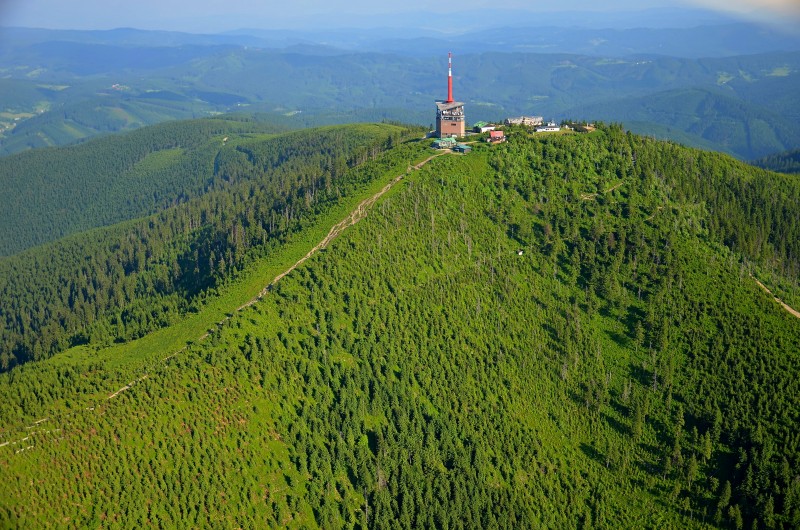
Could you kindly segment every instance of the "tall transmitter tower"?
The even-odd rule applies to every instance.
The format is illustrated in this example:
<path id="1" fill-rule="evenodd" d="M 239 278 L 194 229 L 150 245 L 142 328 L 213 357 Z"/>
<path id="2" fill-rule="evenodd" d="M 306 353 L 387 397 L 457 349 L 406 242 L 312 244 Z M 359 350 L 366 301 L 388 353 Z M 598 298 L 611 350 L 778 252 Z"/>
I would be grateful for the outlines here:
<path id="1" fill-rule="evenodd" d="M 436 102 L 437 109 L 436 124 L 436 134 L 439 138 L 459 136 L 464 136 L 465 132 L 465 124 L 464 103 L 460 102 L 454 101 L 453 96 L 452 61 L 452 54 L 448 52 L 448 91 L 447 100 Z"/>

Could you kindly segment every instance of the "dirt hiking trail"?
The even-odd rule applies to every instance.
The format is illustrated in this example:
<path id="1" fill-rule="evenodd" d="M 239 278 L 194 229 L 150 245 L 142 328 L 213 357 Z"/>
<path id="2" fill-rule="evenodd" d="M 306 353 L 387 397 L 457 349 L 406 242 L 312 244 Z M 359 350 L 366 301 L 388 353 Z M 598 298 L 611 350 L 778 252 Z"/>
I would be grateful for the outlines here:
<path id="1" fill-rule="evenodd" d="M 759 287 L 774 298 L 774 300 L 780 304 L 784 309 L 795 317 L 800 318 L 800 313 L 777 297 L 763 284 L 757 279 L 751 275 L 751 276 Z"/>

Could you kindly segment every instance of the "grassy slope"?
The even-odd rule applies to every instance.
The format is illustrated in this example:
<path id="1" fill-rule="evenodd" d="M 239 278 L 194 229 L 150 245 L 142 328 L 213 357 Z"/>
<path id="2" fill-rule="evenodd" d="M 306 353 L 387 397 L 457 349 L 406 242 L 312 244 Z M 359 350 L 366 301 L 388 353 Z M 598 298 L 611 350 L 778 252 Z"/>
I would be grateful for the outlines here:
<path id="1" fill-rule="evenodd" d="M 363 507 L 369 505 L 373 525 L 425 526 L 442 523 L 453 527 L 536 526 L 701 527 L 702 499 L 670 494 L 671 482 L 660 477 L 661 450 L 672 413 L 653 395 L 641 440 L 630 441 L 630 413 L 621 395 L 632 381 L 634 400 L 648 396 L 648 354 L 631 339 L 624 306 L 634 313 L 647 310 L 628 292 L 622 304 L 585 301 L 561 259 L 533 241 L 519 241 L 506 226 L 502 211 L 525 218 L 543 230 L 545 222 L 520 195 L 498 193 L 486 148 L 468 156 L 439 158 L 390 192 L 365 219 L 285 279 L 263 301 L 233 317 L 219 331 L 164 364 L 156 360 L 182 346 L 242 302 L 314 244 L 347 210 L 348 204 L 274 256 L 264 259 L 194 319 L 139 341 L 96 354 L 102 368 L 74 366 L 98 388 L 93 397 L 65 392 L 66 399 L 40 412 L 50 418 L 34 437 L 31 450 L 15 453 L 20 444 L 2 448 L 3 504 L 21 511 L 19 522 L 137 524 L 186 524 L 356 527 L 365 522 Z M 765 333 L 778 328 L 800 335 L 800 327 L 749 281 L 740 282 L 738 265 L 720 249 L 686 235 L 682 210 L 642 204 L 635 213 L 658 232 L 680 226 L 674 254 L 685 290 L 734 320 L 760 314 Z M 608 181 L 596 174 L 572 180 L 573 195 L 624 185 L 596 199 L 600 212 L 587 202 L 588 221 L 603 218 L 603 205 L 623 200 L 637 181 L 631 177 Z M 611 400 L 598 408 L 588 407 L 584 391 L 605 379 Z M 693 380 L 688 372 L 678 370 L 675 396 L 690 409 Z M 148 377 L 110 402 L 104 396 L 147 366 Z M 19 441 L 32 430 L 5 425 L 2 440 Z M 64 354 L 46 363 L 71 365 L 75 358 Z M 27 476 L 43 477 L 44 486 L 29 488 Z M 178 490 L 162 477 L 175 477 L 183 486 Z M 425 488 L 423 496 L 412 494 L 415 483 Z M 797 358 L 778 361 L 796 369 Z M 708 488 L 703 465 L 700 492 Z M 14 384 L 26 380 L 25 366 Z M 443 505 L 455 514 L 439 515 Z"/>
<path id="2" fill-rule="evenodd" d="M 262 429 L 268 430 L 278 421 L 286 421 L 285 412 L 299 397 L 300 388 L 295 388 L 289 393 L 284 392 L 280 406 L 258 397 L 259 389 L 250 381 L 236 378 L 227 382 L 234 384 L 236 389 L 234 396 L 224 396 L 219 403 L 217 410 L 221 415 L 214 420 L 221 426 L 226 423 L 225 417 L 231 414 L 237 417 L 241 415 L 240 422 L 244 427 L 238 434 L 252 440 L 251 436 L 261 438 L 262 447 L 272 453 L 263 461 L 258 461 L 249 471 L 255 476 L 265 472 L 267 479 L 266 490 L 288 488 L 288 483 L 297 481 L 302 485 L 305 481 L 304 477 L 293 471 L 289 457 L 291 450 L 277 440 L 266 441 Z M 308 293 L 295 277 L 289 277 L 280 285 L 278 296 L 270 296 L 254 309 L 248 309 L 221 332 L 222 347 L 208 346 L 217 355 L 225 355 L 228 345 L 242 340 L 245 335 L 269 336 L 278 333 L 285 333 L 285 324 L 300 327 L 313 326 L 313 315 L 303 308 L 298 297 L 306 298 Z M 561 400 L 569 401 L 569 397 L 556 391 L 553 395 L 540 396 L 534 408 L 528 398 L 517 395 L 513 397 L 505 390 L 503 399 L 513 399 L 516 403 L 507 403 L 502 406 L 510 414 L 522 421 L 526 429 L 535 429 L 539 443 L 548 447 L 560 446 L 559 455 L 547 455 L 546 460 L 552 459 L 548 465 L 558 467 L 566 465 L 582 468 L 592 463 L 586 453 L 591 452 L 583 441 L 568 435 L 577 425 L 562 411 L 559 415 L 559 421 L 569 422 L 565 433 L 540 413 L 530 414 L 536 410 L 554 410 Z M 136 363 L 133 359 L 151 360 L 155 352 L 150 348 L 157 347 L 157 357 L 181 347 L 184 337 L 197 335 L 209 324 L 223 315 L 210 307 L 197 318 L 162 333 L 158 333 L 144 339 L 103 354 L 126 363 Z M 151 392 L 141 388 L 153 384 L 166 386 L 172 396 L 167 400 L 173 403 L 174 419 L 166 421 L 171 425 L 178 421 L 185 422 L 194 414 L 196 397 L 189 400 L 186 392 L 167 382 L 176 380 L 186 385 L 188 391 L 199 390 L 198 401 L 209 403 L 211 389 L 206 387 L 196 388 L 196 381 L 177 370 L 178 366 L 188 361 L 193 366 L 192 358 L 197 355 L 197 349 L 193 348 L 181 354 L 178 364 L 165 365 L 157 361 L 153 375 L 130 392 Z M 464 291 L 468 297 L 480 296 L 482 279 L 480 270 L 457 260 L 444 266 L 444 271 L 435 269 L 443 265 L 427 261 L 432 257 L 423 253 L 407 267 L 403 267 L 403 272 L 411 275 L 411 283 L 415 285 L 403 293 L 404 305 L 414 301 L 425 289 L 433 287 L 441 288 L 441 282 L 449 277 L 453 278 L 477 275 L 479 281 L 465 280 L 465 287 L 473 292 Z M 331 252 L 341 255 L 345 260 L 337 265 L 345 269 L 358 266 L 353 260 L 359 260 L 358 254 L 367 250 L 362 248 L 376 231 L 376 223 L 379 231 L 387 241 L 403 242 L 401 225 L 390 227 L 391 220 L 377 212 L 373 213 L 378 219 L 369 222 L 374 226 L 357 227 L 353 230 L 359 232 L 368 231 L 372 234 L 346 234 L 341 241 L 335 242 Z M 503 241 L 497 249 L 490 247 L 495 232 L 493 224 L 474 216 L 477 211 L 471 211 L 470 221 L 479 224 L 470 231 L 485 245 L 490 245 L 489 249 L 474 248 L 477 256 L 487 251 L 493 266 L 518 268 L 513 252 L 512 241 Z M 497 371 L 490 369 L 490 373 L 484 375 L 474 374 L 467 379 L 453 381 L 448 385 L 440 379 L 441 386 L 456 386 L 446 391 L 441 387 L 437 393 L 439 398 L 459 389 L 473 393 L 476 389 L 486 388 L 486 383 L 496 383 Z M 402 359 L 393 355 L 385 361 L 392 368 L 386 384 L 399 384 L 403 371 L 412 368 L 405 365 Z M 442 414 L 438 409 L 435 396 L 425 397 L 433 389 L 411 382 L 416 396 L 438 417 Z M 534 263 L 529 262 L 523 270 L 514 270 L 515 287 L 521 288 L 524 281 L 530 288 L 538 285 L 540 281 L 531 281 L 524 276 L 533 273 L 538 280 L 546 280 L 535 273 Z M 95 399 L 100 398 L 96 406 L 106 414 L 116 414 L 115 409 L 127 406 L 128 394 L 121 394 L 114 402 L 104 403 L 100 394 Z M 332 362 L 351 367 L 370 361 L 342 351 L 332 354 Z M 435 178 L 435 170 L 429 170 L 421 182 L 415 182 L 413 195 L 416 201 L 426 194 Z M 290 514 L 291 519 L 285 523 L 295 525 L 313 524 L 311 509 L 301 505 L 298 511 Z M 480 165 L 465 165 L 460 159 L 457 165 L 448 160 L 437 164 L 442 172 L 441 165 L 448 164 L 451 174 L 453 169 L 473 175 L 482 173 Z M 334 325 L 341 330 L 351 325 L 347 313 L 337 300 L 330 309 L 339 316 Z M 296 275 L 307 280 L 311 269 L 326 267 L 327 255 L 313 259 L 308 269 L 304 268 Z M 272 362 L 298 362 L 293 353 L 279 349 Z M 133 441 L 132 448 L 140 445 L 134 440 L 138 437 L 130 426 L 122 426 L 121 438 Z M 464 399 L 464 406 L 482 408 L 480 392 Z M 538 286 L 533 293 L 529 292 L 524 294 L 553 299 L 553 292 L 546 296 L 544 286 Z M 627 500 L 641 507 L 649 502 L 646 496 L 635 495 Z M 387 200 L 392 204 L 402 201 L 408 202 L 410 194 L 407 190 L 400 198 L 395 194 Z M 68 355 L 59 355 L 54 362 L 71 364 L 76 360 Z M 458 421 L 468 421 L 479 413 L 457 413 Z M 153 412 L 163 409 L 163 404 L 146 401 L 148 409 Z M 530 301 L 524 302 L 526 296 L 515 296 L 513 303 L 525 303 L 529 311 L 533 309 Z M 235 295 L 232 289 L 226 298 L 228 309 L 234 305 Z M 269 385 L 279 385 L 281 378 L 279 374 L 274 374 L 269 381 Z M 403 248 L 400 255 L 413 254 L 422 249 L 416 248 Z M 291 249 L 287 249 L 287 259 L 280 265 L 285 266 L 298 256 L 291 256 Z M 568 296 L 568 292 L 561 288 L 554 293 L 556 299 Z M 154 439 L 160 444 L 169 443 L 168 438 L 157 434 Z M 384 417 L 375 417 L 366 421 L 380 424 L 388 420 Z M 96 444 L 90 440 L 83 449 L 90 454 Z M 212 368 L 199 368 L 209 377 L 217 371 Z M 58 420 L 60 425 L 68 425 L 74 421 L 69 415 L 65 420 Z M 487 301 L 487 312 L 498 309 L 492 301 Z M 222 461 L 226 461 L 233 456 L 223 449 Z M 466 197 L 467 189 L 463 187 L 458 194 L 463 201 Z M 582 481 L 583 496 L 588 494 L 589 485 Z M 542 524 L 550 520 L 547 515 L 540 515 Z M 157 453 L 147 449 L 145 445 L 145 452 L 157 458 Z M 464 358 L 461 362 L 474 363 L 477 359 Z M 142 432 L 152 431 L 152 427 L 142 426 Z M 501 325 L 496 319 L 492 318 L 491 326 Z M 381 261 L 374 253 L 374 247 L 371 259 Z M 220 344 L 220 336 L 215 336 L 214 343 Z M 255 415 L 249 409 L 251 405 L 259 414 Z M 530 471 L 520 470 L 521 478 Z M 424 222 L 414 230 L 425 229 Z M 90 505 L 84 504 L 82 509 L 91 510 Z M 297 254 L 303 253 L 306 247 L 300 247 Z M 201 327 L 195 324 L 202 320 L 206 322 Z M 221 376 L 220 384 L 230 376 Z M 292 490 L 301 492 L 302 488 L 295 486 Z M 514 377 L 513 384 L 517 385 L 521 382 Z M 198 427 L 194 422 L 190 424 L 192 430 Z M 37 466 L 33 464 L 29 471 L 34 472 Z M 287 299 L 294 299 L 294 303 L 286 304 Z M 442 196 L 434 195 L 435 199 L 442 200 Z M 366 292 L 371 297 L 378 293 Z M 37 511 L 34 504 L 31 515 Z M 400 243 L 402 247 L 414 246 Z M 272 277 L 273 269 L 266 277 Z M 220 306 L 225 306 L 221 297 Z M 420 185 L 425 187 L 421 194 Z M 68 435 L 66 440 L 75 439 Z M 391 325 L 390 320 L 383 325 Z M 289 510 L 288 502 L 284 510 Z M 480 191 L 474 188 L 470 192 Z M 511 365 L 504 370 L 511 370 Z"/>

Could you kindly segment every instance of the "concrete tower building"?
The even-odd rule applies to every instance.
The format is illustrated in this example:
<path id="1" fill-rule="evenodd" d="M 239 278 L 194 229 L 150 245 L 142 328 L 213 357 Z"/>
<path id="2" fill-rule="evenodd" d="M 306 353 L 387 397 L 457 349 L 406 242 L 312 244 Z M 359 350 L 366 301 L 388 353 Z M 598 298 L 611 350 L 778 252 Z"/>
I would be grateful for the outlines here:
<path id="1" fill-rule="evenodd" d="M 460 102 L 454 101 L 453 96 L 452 61 L 452 54 L 448 53 L 448 93 L 447 100 L 436 102 L 437 109 L 436 124 L 436 134 L 439 138 L 459 136 L 464 136 L 465 132 L 465 122 L 464 103 Z"/>

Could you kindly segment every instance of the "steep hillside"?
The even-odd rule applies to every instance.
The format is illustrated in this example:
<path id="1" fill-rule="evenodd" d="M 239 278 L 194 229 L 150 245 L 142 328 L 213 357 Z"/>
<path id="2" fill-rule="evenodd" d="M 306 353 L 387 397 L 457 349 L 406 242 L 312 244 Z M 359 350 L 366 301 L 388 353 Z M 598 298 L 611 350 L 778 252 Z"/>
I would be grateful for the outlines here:
<path id="1" fill-rule="evenodd" d="M 89 144 L 86 149 L 67 149 L 67 155 L 80 151 L 63 166 L 56 165 L 61 149 L 6 159 L 20 167 L 4 198 L 18 217 L 8 215 L 9 238 L 45 234 L 116 217 L 127 218 L 160 205 L 159 214 L 106 228 L 76 235 L 0 260 L 0 370 L 27 361 L 44 358 L 75 344 L 97 344 L 134 339 L 170 323 L 178 316 L 197 309 L 213 289 L 240 270 L 248 260 L 286 242 L 370 182 L 371 175 L 345 170 L 362 165 L 407 135 L 419 135 L 421 131 L 390 125 L 366 125 L 313 129 L 279 135 L 256 134 L 258 123 L 205 121 L 171 124 Z M 36 172 L 40 168 L 53 168 L 52 174 Z M 37 182 L 52 194 L 36 189 Z"/>
<path id="2" fill-rule="evenodd" d="M 398 182 L 370 207 L 355 209 L 366 217 L 279 280 L 258 303 L 236 310 L 207 336 L 185 334 L 171 344 L 142 340 L 93 352 L 74 351 L 0 375 L 0 516 L 11 526 L 75 525 L 116 527 L 190 525 L 336 528 L 719 527 L 791 528 L 800 524 L 800 441 L 796 429 L 800 398 L 800 323 L 749 277 L 766 271 L 785 282 L 788 295 L 798 295 L 800 185 L 795 180 L 749 167 L 734 160 L 606 129 L 588 135 L 514 136 L 500 146 L 477 145 L 471 155 L 439 155 L 416 171 L 363 168 L 372 172 L 374 186 Z M 408 144 L 383 156 L 413 159 L 421 154 Z M 263 276 L 262 286 L 280 274 Z"/>

